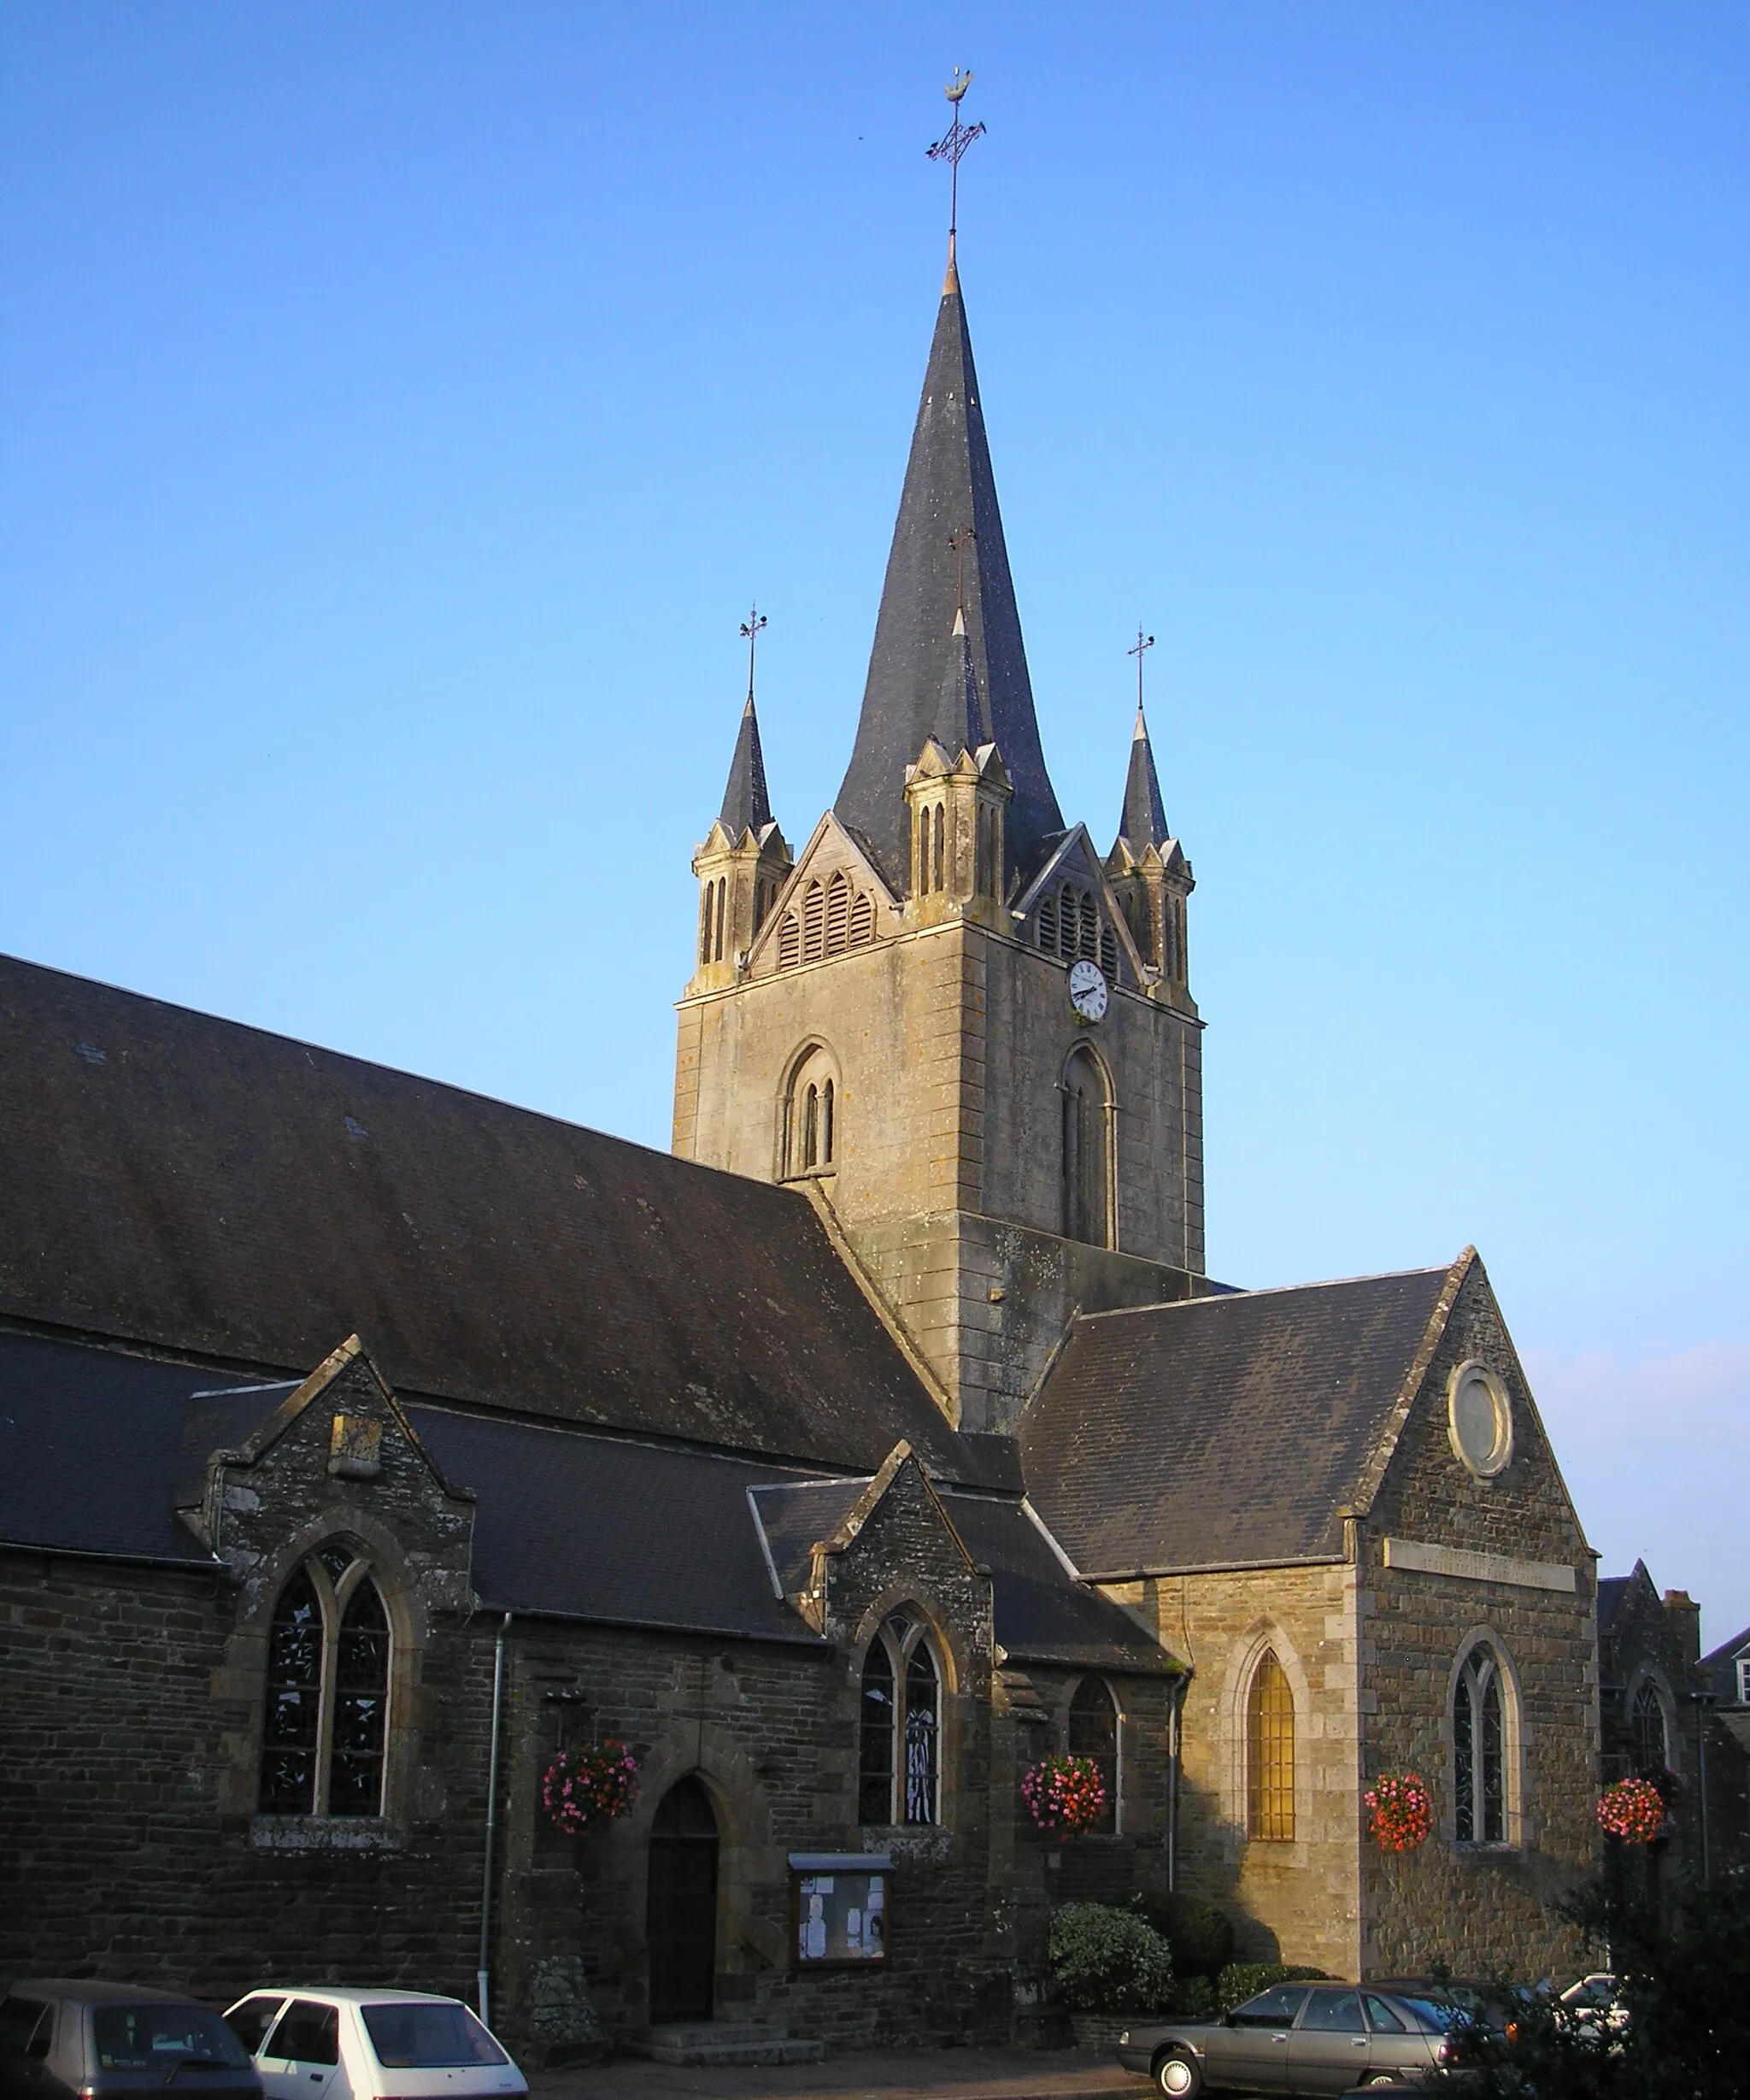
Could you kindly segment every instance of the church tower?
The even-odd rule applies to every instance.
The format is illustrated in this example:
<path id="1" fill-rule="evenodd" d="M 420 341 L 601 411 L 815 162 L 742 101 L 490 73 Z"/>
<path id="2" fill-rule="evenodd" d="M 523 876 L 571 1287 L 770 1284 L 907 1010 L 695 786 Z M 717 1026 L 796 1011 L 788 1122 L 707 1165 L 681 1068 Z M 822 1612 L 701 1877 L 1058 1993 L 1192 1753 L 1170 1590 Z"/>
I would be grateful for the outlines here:
<path id="1" fill-rule="evenodd" d="M 951 250 L 887 568 L 860 715 L 843 784 L 793 863 L 769 809 L 750 694 L 722 814 L 693 861 L 701 886 L 699 964 L 680 1003 L 673 1147 L 682 1156 L 804 1189 L 964 1430 L 1013 1432 L 1072 1314 L 1194 1295 L 1204 1287 L 1200 1021 L 1188 985 L 1185 909 L 1192 870 L 1166 821 L 1153 752 L 1139 708 L 1119 838 L 1103 861 L 1083 824 L 1066 825 L 1043 758 L 957 269 Z"/>

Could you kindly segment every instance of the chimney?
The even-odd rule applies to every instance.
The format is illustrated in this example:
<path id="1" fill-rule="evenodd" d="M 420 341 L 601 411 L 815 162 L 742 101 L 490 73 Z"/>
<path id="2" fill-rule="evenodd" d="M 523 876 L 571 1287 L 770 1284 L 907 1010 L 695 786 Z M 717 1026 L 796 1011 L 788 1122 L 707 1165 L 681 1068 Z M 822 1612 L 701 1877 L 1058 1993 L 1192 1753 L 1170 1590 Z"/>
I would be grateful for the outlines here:
<path id="1" fill-rule="evenodd" d="M 1684 1590 L 1666 1590 L 1663 1598 L 1664 1609 L 1677 1638 L 1686 1664 L 1692 1667 L 1699 1663 L 1700 1654 L 1700 1608 Z"/>

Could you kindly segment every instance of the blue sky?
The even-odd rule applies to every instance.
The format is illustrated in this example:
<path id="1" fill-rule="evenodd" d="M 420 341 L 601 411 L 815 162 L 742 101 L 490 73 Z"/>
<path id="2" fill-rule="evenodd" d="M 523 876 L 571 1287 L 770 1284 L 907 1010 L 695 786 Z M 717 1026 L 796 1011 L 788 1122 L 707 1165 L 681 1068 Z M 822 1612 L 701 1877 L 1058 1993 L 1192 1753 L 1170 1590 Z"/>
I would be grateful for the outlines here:
<path id="1" fill-rule="evenodd" d="M 1747 1247 L 1747 340 L 1750 15 L 1741 6 L 1420 4 L 779 7 L 62 5 L 14 0 L 0 25 L 0 945 L 15 953 L 421 1071 L 660 1145 L 695 905 L 688 860 L 720 796 L 743 676 L 736 626 L 755 594 L 771 615 L 760 695 L 777 815 L 798 842 L 834 793 L 848 751 L 941 268 L 943 180 L 925 158 L 952 65 L 972 64 L 988 134 L 965 166 L 963 273 L 1048 756 L 1064 807 L 1108 839 L 1122 791 L 1136 623 L 1155 632 L 1151 709 L 1169 813 L 1196 866 L 1192 976 L 1206 1017 L 1212 1268 L 1254 1284 L 1429 1263 L 1480 1245 L 1605 1564 L 1695 1590 L 1714 1640 L 1750 1620 L 1743 1516 L 1750 1395 Z"/>

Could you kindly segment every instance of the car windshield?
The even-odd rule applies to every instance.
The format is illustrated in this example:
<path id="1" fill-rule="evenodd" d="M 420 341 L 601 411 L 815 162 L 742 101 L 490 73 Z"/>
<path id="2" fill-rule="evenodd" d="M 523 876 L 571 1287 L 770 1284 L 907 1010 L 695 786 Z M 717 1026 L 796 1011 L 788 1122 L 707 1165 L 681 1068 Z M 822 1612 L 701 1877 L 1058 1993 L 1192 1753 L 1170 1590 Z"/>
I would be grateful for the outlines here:
<path id="1" fill-rule="evenodd" d="M 93 2013 L 93 2040 L 100 2066 L 106 2069 L 167 2070 L 184 2065 L 210 2065 L 239 2068 L 248 2066 L 250 2057 L 218 2015 L 199 2005 L 127 2003 L 97 2007 Z"/>
<path id="2" fill-rule="evenodd" d="M 454 2000 L 369 2003 L 360 2008 L 378 2062 L 388 2068 L 421 2068 L 506 2064 L 508 2057 L 479 2020 L 463 2005 Z"/>
<path id="3" fill-rule="evenodd" d="M 1455 2024 L 1470 2016 L 1465 2010 L 1453 2003 L 1422 1997 L 1396 1994 L 1395 2003 L 1408 2009 L 1425 2029 L 1442 2033 L 1448 2032 Z"/>

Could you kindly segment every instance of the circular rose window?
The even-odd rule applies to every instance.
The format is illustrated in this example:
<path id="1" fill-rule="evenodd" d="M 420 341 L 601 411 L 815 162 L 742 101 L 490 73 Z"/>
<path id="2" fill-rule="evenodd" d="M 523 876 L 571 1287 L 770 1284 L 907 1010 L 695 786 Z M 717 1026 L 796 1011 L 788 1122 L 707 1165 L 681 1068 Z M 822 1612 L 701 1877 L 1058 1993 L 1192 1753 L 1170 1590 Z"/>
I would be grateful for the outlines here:
<path id="1" fill-rule="evenodd" d="M 1486 1479 L 1499 1474 L 1510 1463 L 1512 1450 L 1512 1420 L 1506 1392 L 1499 1377 L 1478 1362 L 1469 1361 L 1454 1369 L 1449 1385 L 1449 1432 L 1453 1452 L 1473 1475 Z"/>

